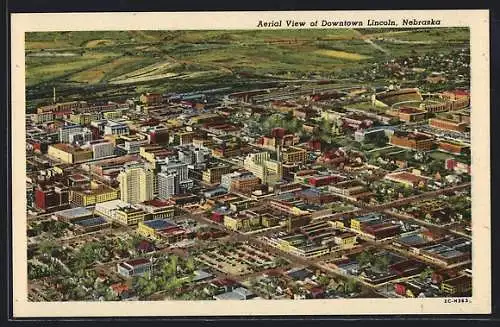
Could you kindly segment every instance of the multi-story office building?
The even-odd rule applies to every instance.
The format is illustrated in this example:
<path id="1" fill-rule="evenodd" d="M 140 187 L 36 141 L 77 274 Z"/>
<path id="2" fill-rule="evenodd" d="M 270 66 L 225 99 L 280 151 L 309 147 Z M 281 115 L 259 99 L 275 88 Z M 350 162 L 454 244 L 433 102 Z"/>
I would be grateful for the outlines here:
<path id="1" fill-rule="evenodd" d="M 118 176 L 118 180 L 120 183 L 121 200 L 128 203 L 134 204 L 150 200 L 153 198 L 154 189 L 153 182 L 153 172 L 145 168 L 143 164 L 132 163 L 125 166 Z"/>
<path id="2" fill-rule="evenodd" d="M 193 164 L 195 159 L 194 156 L 194 152 L 189 149 L 183 149 L 178 152 L 178 160 L 189 165 Z"/>
<path id="3" fill-rule="evenodd" d="M 205 156 L 203 152 L 203 151 L 198 148 L 192 149 L 194 148 L 184 148 L 186 149 L 181 149 L 178 153 L 178 159 L 183 162 L 190 165 L 193 164 L 200 164 L 204 162 L 205 160 Z"/>
<path id="4" fill-rule="evenodd" d="M 179 176 L 174 172 L 169 173 L 158 173 L 158 194 L 159 198 L 163 199 L 167 199 L 176 194 L 180 193 Z"/>
<path id="5" fill-rule="evenodd" d="M 35 204 L 37 208 L 44 210 L 58 209 L 63 208 L 69 205 L 69 188 L 59 183 L 56 183 L 52 185 L 38 185 L 35 191 Z"/>
<path id="6" fill-rule="evenodd" d="M 166 158 L 164 163 L 160 163 L 160 172 L 158 175 L 158 193 L 160 198 L 168 198 L 172 196 L 183 192 L 193 187 L 193 181 L 188 178 L 188 164 L 180 161 L 176 159 Z"/>
<path id="7" fill-rule="evenodd" d="M 85 128 L 80 132 L 73 132 L 69 133 L 68 138 L 68 143 L 81 145 L 92 140 L 92 135 L 93 137 L 92 131 L 89 129 Z"/>
<path id="8" fill-rule="evenodd" d="M 245 193 L 254 191 L 255 190 L 259 188 L 260 184 L 260 179 L 250 174 L 251 175 L 245 175 L 238 177 L 231 182 L 230 189 L 232 191 L 236 191 Z"/>
<path id="9" fill-rule="evenodd" d="M 268 152 L 261 152 L 248 155 L 244 161 L 244 165 L 245 169 L 249 171 L 261 180 L 263 184 L 273 185 L 277 183 L 281 180 L 282 176 L 282 164 L 278 161 L 270 159 L 270 156 Z"/>
<path id="10" fill-rule="evenodd" d="M 117 199 L 118 197 L 118 190 L 97 182 L 92 181 L 89 185 L 84 185 L 75 187 L 70 190 L 70 201 L 74 204 L 78 206 L 86 206 L 93 205 L 97 203 L 105 202 Z"/>
<path id="11" fill-rule="evenodd" d="M 195 133 L 193 132 L 188 131 L 184 132 L 178 132 L 173 135 L 173 143 L 174 143 L 181 145 L 185 145 L 192 144 Z"/>
<path id="12" fill-rule="evenodd" d="M 46 122 L 48 122 L 54 120 L 54 113 L 52 112 L 43 112 L 34 115 L 34 122 L 40 124 Z"/>
<path id="13" fill-rule="evenodd" d="M 206 183 L 211 184 L 220 183 L 222 175 L 225 174 L 229 173 L 231 171 L 231 167 L 228 165 L 218 165 L 220 166 L 210 167 L 203 171 L 202 176 L 202 180 Z"/>
<path id="14" fill-rule="evenodd" d="M 194 153 L 195 163 L 200 164 L 204 162 L 205 160 L 205 156 L 202 150 L 198 148 L 197 148 L 192 152 Z"/>
<path id="15" fill-rule="evenodd" d="M 144 93 L 146 94 L 142 94 L 139 99 L 141 102 L 142 103 L 146 105 L 153 105 L 162 103 L 163 99 L 163 97 L 161 94 L 157 93 Z"/>
<path id="16" fill-rule="evenodd" d="M 224 189 L 230 190 L 231 184 L 233 180 L 242 175 L 242 173 L 238 171 L 237 171 L 235 172 L 234 172 L 222 175 L 221 178 L 220 186 L 226 188 Z"/>
<path id="17" fill-rule="evenodd" d="M 70 117 L 70 121 L 76 124 L 81 125 L 90 125 L 91 121 L 101 119 L 101 113 L 99 112 L 95 112 L 91 113 L 87 113 L 71 114 Z"/>
<path id="18" fill-rule="evenodd" d="M 40 107 L 37 108 L 37 113 L 53 112 L 54 113 L 70 113 L 74 110 L 80 109 L 81 108 L 86 107 L 89 105 L 84 101 L 74 101 L 70 102 L 58 103 Z"/>
<path id="19" fill-rule="evenodd" d="M 99 159 L 111 156 L 114 154 L 114 147 L 113 143 L 110 142 L 105 140 L 95 140 L 97 141 L 92 141 L 88 143 L 89 146 L 92 150 L 94 159 Z"/>
<path id="20" fill-rule="evenodd" d="M 144 211 L 146 215 L 144 220 L 165 219 L 172 218 L 175 213 L 175 207 L 173 201 L 166 201 L 155 199 L 153 200 L 144 202 L 136 205 L 139 208 Z"/>
<path id="21" fill-rule="evenodd" d="M 61 143 L 57 144 L 49 145 L 47 154 L 51 157 L 66 163 L 74 164 L 92 160 L 93 156 L 93 151 L 89 149 L 79 148 L 81 147 L 75 147 L 68 144 Z"/>
<path id="22" fill-rule="evenodd" d="M 179 180 L 182 181 L 188 179 L 188 164 L 187 164 L 176 159 L 168 158 L 167 157 L 164 161 L 159 163 L 161 172 L 175 173 L 179 176 Z"/>
<path id="23" fill-rule="evenodd" d="M 282 149 L 279 154 L 280 158 L 282 162 L 291 163 L 305 163 L 307 160 L 307 150 L 301 148 L 295 147 L 288 147 L 283 149 Z"/>
<path id="24" fill-rule="evenodd" d="M 129 128 L 126 124 L 118 122 L 113 121 L 109 121 L 104 127 L 104 134 L 107 135 L 124 135 L 129 134 Z"/>
<path id="25" fill-rule="evenodd" d="M 70 135 L 83 132 L 86 128 L 83 127 L 79 125 L 68 125 L 59 128 L 59 141 L 62 143 L 70 143 Z"/>

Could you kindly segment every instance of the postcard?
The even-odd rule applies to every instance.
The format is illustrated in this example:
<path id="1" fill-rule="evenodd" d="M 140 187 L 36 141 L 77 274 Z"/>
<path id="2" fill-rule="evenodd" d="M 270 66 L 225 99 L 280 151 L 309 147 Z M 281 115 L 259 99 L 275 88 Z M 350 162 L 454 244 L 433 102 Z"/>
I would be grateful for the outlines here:
<path id="1" fill-rule="evenodd" d="M 488 10 L 452 10 L 380 11 L 64 13 L 12 14 L 12 164 L 13 318 L 34 317 L 332 315 L 437 314 L 486 314 L 491 312 L 489 109 L 489 15 Z"/>

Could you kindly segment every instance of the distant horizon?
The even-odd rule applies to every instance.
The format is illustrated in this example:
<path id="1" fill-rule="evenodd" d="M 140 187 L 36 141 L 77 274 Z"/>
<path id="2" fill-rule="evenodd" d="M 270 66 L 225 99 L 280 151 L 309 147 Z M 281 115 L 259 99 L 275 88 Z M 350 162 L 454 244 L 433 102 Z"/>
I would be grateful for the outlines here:
<path id="1" fill-rule="evenodd" d="M 307 72 L 315 72 L 313 79 L 344 79 L 381 59 L 436 51 L 443 52 L 461 48 L 468 48 L 469 34 L 468 28 L 454 28 L 442 27 L 426 29 L 312 29 L 290 30 L 228 30 L 124 31 L 26 32 L 26 66 L 28 107 L 49 99 L 55 86 L 61 96 L 74 99 L 78 93 L 95 96 L 110 94 L 108 88 L 117 88 L 126 94 L 141 93 L 148 90 L 181 92 L 192 91 L 200 87 L 208 89 L 232 85 L 246 89 L 242 83 L 248 80 L 267 82 L 285 81 L 295 78 L 303 78 Z M 443 38 L 449 47 L 443 47 Z"/>

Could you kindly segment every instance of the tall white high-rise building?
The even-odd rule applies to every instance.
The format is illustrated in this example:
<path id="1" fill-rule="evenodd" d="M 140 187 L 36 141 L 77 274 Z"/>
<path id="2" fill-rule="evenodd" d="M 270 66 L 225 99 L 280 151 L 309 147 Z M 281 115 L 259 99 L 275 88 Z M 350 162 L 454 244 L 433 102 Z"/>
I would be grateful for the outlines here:
<path id="1" fill-rule="evenodd" d="M 134 204 L 150 200 L 154 198 L 153 191 L 154 190 L 153 183 L 153 172 L 145 168 L 142 164 L 137 163 L 125 166 L 118 176 L 118 180 L 120 183 L 121 200 L 130 204 Z"/>
<path id="2" fill-rule="evenodd" d="M 60 127 L 59 130 L 59 139 L 60 143 L 70 143 L 70 135 L 75 134 L 77 134 L 83 132 L 85 128 L 79 125 L 65 125 L 67 126 Z"/>
<path id="3" fill-rule="evenodd" d="M 167 199 L 174 195 L 178 194 L 180 191 L 179 179 L 178 175 L 174 172 L 170 173 L 158 173 L 158 194 L 159 198 L 163 199 Z"/>
<path id="4" fill-rule="evenodd" d="M 202 150 L 197 148 L 194 151 L 195 162 L 198 164 L 200 164 L 204 162 L 205 160 L 204 154 Z"/>
<path id="5" fill-rule="evenodd" d="M 178 174 L 179 181 L 183 181 L 188 179 L 188 164 L 175 159 L 167 158 L 164 164 L 160 164 L 161 168 L 161 172 L 174 173 Z"/>
<path id="6" fill-rule="evenodd" d="M 192 151 L 188 149 L 183 149 L 178 152 L 178 160 L 182 162 L 190 165 L 193 164 L 194 160 L 194 155 Z"/>
<path id="7" fill-rule="evenodd" d="M 99 141 L 89 142 L 89 145 L 93 151 L 93 157 L 94 159 L 98 159 L 108 157 L 113 155 L 114 153 L 114 146 L 111 142 L 102 140 L 97 140 Z"/>

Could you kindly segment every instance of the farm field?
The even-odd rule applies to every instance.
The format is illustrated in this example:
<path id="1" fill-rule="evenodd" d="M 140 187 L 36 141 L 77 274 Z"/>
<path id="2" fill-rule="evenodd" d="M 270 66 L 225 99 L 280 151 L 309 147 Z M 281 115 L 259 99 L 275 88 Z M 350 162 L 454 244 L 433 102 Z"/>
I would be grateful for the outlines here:
<path id="1" fill-rule="evenodd" d="M 360 54 L 342 51 L 334 50 L 319 50 L 315 52 L 317 53 L 324 56 L 343 59 L 356 61 L 371 58 Z"/>
<path id="2" fill-rule="evenodd" d="M 27 62 L 26 80 L 27 86 L 31 86 L 37 84 L 59 78 L 67 78 L 71 79 L 75 75 L 81 74 L 84 72 L 90 71 L 118 57 L 116 53 L 99 52 L 97 53 L 92 53 L 81 56 L 60 56 L 56 57 L 56 60 L 50 60 L 51 63 L 46 63 L 49 58 L 47 57 L 31 57 Z M 95 73 L 90 76 L 87 76 L 87 79 L 94 78 Z M 35 65 L 38 60 L 39 64 Z M 29 66 L 33 64 L 33 68 Z"/>
<path id="3" fill-rule="evenodd" d="M 109 72 L 115 71 L 117 69 L 123 66 L 129 65 L 135 63 L 140 60 L 140 58 L 132 57 L 120 57 L 104 64 L 87 69 L 78 73 L 72 75 L 71 81 L 89 83 L 97 83 L 103 80 Z"/>
<path id="4" fill-rule="evenodd" d="M 464 44 L 468 38 L 468 31 L 463 29 L 383 31 L 345 29 L 305 30 L 244 30 L 194 31 L 92 31 L 70 32 L 33 32 L 26 35 L 26 61 L 27 103 L 29 107 L 50 99 L 54 87 L 65 97 L 77 98 L 80 94 L 113 94 L 117 87 L 131 87 L 130 92 L 136 93 L 143 89 L 154 91 L 226 87 L 255 80 L 280 82 L 292 79 L 334 78 L 338 75 L 347 76 L 392 57 L 432 51 L 444 53 Z M 426 40 L 430 43 L 412 47 L 405 44 L 383 41 L 384 37 L 403 41 Z M 435 41 L 441 41 L 443 37 L 451 43 L 445 46 Z"/>

